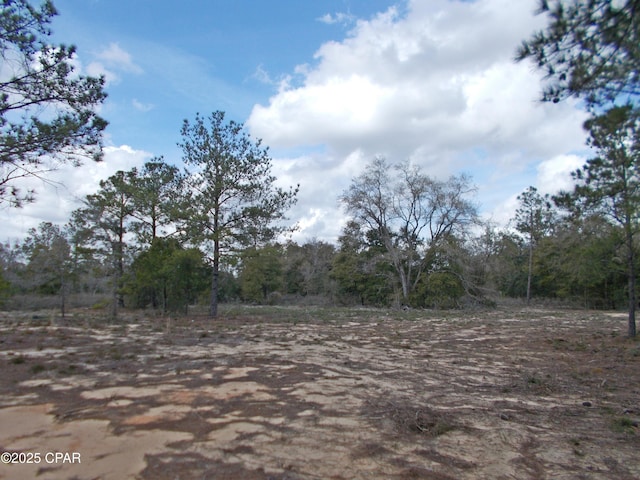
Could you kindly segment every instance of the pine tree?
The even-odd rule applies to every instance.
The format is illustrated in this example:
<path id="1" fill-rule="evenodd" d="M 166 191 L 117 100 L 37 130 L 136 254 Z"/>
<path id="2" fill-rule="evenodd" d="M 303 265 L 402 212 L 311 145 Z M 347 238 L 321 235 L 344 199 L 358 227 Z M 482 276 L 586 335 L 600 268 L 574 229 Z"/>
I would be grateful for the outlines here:
<path id="1" fill-rule="evenodd" d="M 19 187 L 19 179 L 35 177 L 47 182 L 47 173 L 56 169 L 59 164 L 66 163 L 79 166 L 84 159 L 100 160 L 102 156 L 101 135 L 107 124 L 95 111 L 107 96 L 103 90 L 104 79 L 75 74 L 72 64 L 76 50 L 74 46 L 52 45 L 47 42 L 51 32 L 49 25 L 57 13 L 51 1 L 47 0 L 37 9 L 27 0 L 4 0 L 0 6 L 0 54 L 3 76 L 0 80 L 0 202 L 17 207 L 34 200 L 35 191 L 22 192 Z"/>

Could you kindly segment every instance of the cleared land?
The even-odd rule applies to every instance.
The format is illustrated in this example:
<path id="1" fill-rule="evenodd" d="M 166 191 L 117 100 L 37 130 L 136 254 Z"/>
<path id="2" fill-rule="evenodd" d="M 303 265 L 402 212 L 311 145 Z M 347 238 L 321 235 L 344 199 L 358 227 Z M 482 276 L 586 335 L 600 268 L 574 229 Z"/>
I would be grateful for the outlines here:
<path id="1" fill-rule="evenodd" d="M 640 479 L 640 342 L 626 339 L 626 317 L 617 313 L 552 310 L 511 310 L 439 312 L 348 309 L 228 308 L 217 322 L 198 317 L 167 320 L 128 313 L 117 323 L 108 323 L 87 310 L 61 321 L 46 314 L 0 313 L 0 451 L 41 453 L 41 463 L 0 465 L 1 479 L 347 479 Z M 48 463 L 47 452 L 80 453 L 81 463 Z"/>

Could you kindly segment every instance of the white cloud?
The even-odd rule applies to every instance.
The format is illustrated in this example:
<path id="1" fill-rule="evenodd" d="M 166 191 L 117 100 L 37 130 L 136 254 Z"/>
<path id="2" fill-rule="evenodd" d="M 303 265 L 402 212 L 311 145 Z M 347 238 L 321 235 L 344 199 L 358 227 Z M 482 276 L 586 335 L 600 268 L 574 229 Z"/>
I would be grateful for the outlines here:
<path id="1" fill-rule="evenodd" d="M 401 18 L 393 8 L 369 21 L 360 21 L 346 40 L 323 44 L 316 54 L 318 65 L 308 68 L 302 86 L 284 88 L 271 98 L 268 105 L 256 105 L 247 123 L 253 132 L 273 146 L 289 147 L 302 144 L 326 144 L 340 154 L 346 155 L 355 148 L 363 148 L 370 155 L 383 151 L 399 160 L 421 153 L 425 157 L 443 152 L 462 153 L 468 148 L 480 145 L 494 153 L 503 154 L 517 147 L 539 155 L 549 154 L 549 145 L 574 147 L 582 142 L 581 115 L 569 104 L 547 106 L 537 102 L 540 78 L 527 63 L 516 64 L 511 60 L 518 42 L 538 24 L 522 3 L 491 0 L 468 3 L 435 0 L 426 8 L 424 2 L 411 3 L 407 16 Z M 565 121 L 568 115 L 577 120 L 573 123 Z"/>
<path id="2" fill-rule="evenodd" d="M 90 62 L 86 67 L 87 74 L 93 77 L 98 77 L 103 76 L 105 79 L 106 86 L 116 83 L 120 82 L 120 77 L 113 71 L 109 70 L 103 63 L 99 62 Z"/>
<path id="3" fill-rule="evenodd" d="M 581 126 L 587 115 L 572 101 L 552 105 L 539 102 L 541 74 L 528 62 L 515 63 L 513 59 L 517 46 L 534 31 L 544 26 L 545 18 L 533 15 L 536 1 L 484 0 L 465 2 L 442 0 L 423 1 L 413 0 L 408 3 L 405 15 L 392 8 L 368 20 L 359 20 L 344 40 L 324 43 L 315 53 L 315 63 L 299 66 L 294 73 L 303 78 L 297 84 L 284 83 L 265 105 L 255 105 L 247 122 L 252 134 L 274 147 L 284 149 L 323 145 L 327 154 L 298 171 L 300 181 L 323 179 L 323 185 L 344 185 L 376 154 L 385 154 L 393 163 L 409 158 L 432 175 L 443 176 L 463 170 L 484 177 L 516 175 L 523 180 L 521 185 L 509 179 L 511 190 L 503 190 L 501 199 L 483 193 L 483 188 L 499 188 L 495 181 L 480 186 L 480 195 L 503 203 L 534 182 L 535 178 L 524 179 L 522 171 L 534 171 L 541 162 L 540 175 L 544 175 L 554 163 L 568 161 L 566 156 L 583 148 L 585 136 Z M 358 169 L 345 179 L 336 175 L 354 152 L 358 152 Z M 309 209 L 302 218 L 314 220 L 316 214 Z M 334 203 L 341 190 L 330 188 Z M 495 205 L 484 205 L 490 211 Z M 324 21 L 335 19 L 329 15 Z"/>
<path id="4" fill-rule="evenodd" d="M 86 68 L 88 74 L 92 76 L 104 76 L 106 81 L 107 85 L 117 83 L 121 80 L 120 73 L 126 73 L 139 74 L 143 73 L 142 68 L 135 63 L 131 55 L 116 43 L 112 43 L 95 54 L 96 59 L 88 64 Z"/>
<path id="5" fill-rule="evenodd" d="M 132 101 L 132 104 L 135 109 L 140 111 L 143 112 L 147 112 L 152 110 L 155 106 L 154 104 L 147 103 L 143 103 L 138 100 L 134 98 Z"/>
<path id="6" fill-rule="evenodd" d="M 489 221 L 498 228 L 502 229 L 508 227 L 511 220 L 514 216 L 519 204 L 517 197 L 522 192 L 518 192 L 511 195 L 503 201 L 500 205 L 495 207 L 491 211 L 484 215 L 485 220 Z"/>
<path id="7" fill-rule="evenodd" d="M 344 159 L 340 159 L 322 154 L 313 154 L 284 159 L 275 159 L 273 163 L 273 173 L 277 180 L 277 185 L 283 188 L 300 184 L 300 190 L 298 196 L 298 202 L 288 213 L 288 217 L 298 222 L 298 230 L 293 234 L 293 239 L 300 242 L 310 238 L 316 238 L 327 241 L 336 242 L 345 223 L 345 218 L 338 199 L 342 192 L 348 188 L 351 178 L 359 174 L 365 161 L 360 151 L 354 151 Z"/>
<path id="8" fill-rule="evenodd" d="M 251 77 L 261 83 L 271 85 L 276 84 L 269 74 L 267 70 L 265 70 L 262 64 L 257 66 L 254 72 Z"/>
<path id="9" fill-rule="evenodd" d="M 132 56 L 124 50 L 116 43 L 110 43 L 109 46 L 100 51 L 96 56 L 100 60 L 109 66 L 129 73 L 139 74 L 143 72 L 142 68 L 133 62 Z"/>
<path id="10" fill-rule="evenodd" d="M 330 25 L 337 24 L 342 24 L 344 25 L 353 23 L 356 19 L 356 17 L 349 13 L 339 12 L 335 12 L 337 13 L 333 14 L 328 13 L 316 19 L 320 22 Z"/>
<path id="11" fill-rule="evenodd" d="M 37 227 L 41 222 L 50 222 L 62 225 L 68 222 L 71 212 L 80 206 L 82 200 L 86 195 L 94 193 L 98 190 L 100 181 L 106 179 L 119 170 L 129 170 L 134 167 L 141 167 L 152 155 L 147 152 L 136 150 L 126 145 L 119 146 L 108 146 L 104 148 L 104 160 L 100 162 L 88 161 L 81 166 L 76 168 L 69 165 L 63 165 L 57 170 L 46 175 L 46 182 L 33 178 L 24 179 L 18 186 L 24 191 L 33 188 L 36 192 L 36 201 L 19 209 L 11 208 L 0 209 L 0 222 L 3 226 L 2 231 L 3 236 L 0 241 L 10 238 L 23 238 L 29 229 Z"/>
<path id="12" fill-rule="evenodd" d="M 575 184 L 571 176 L 571 173 L 582 167 L 586 163 L 586 159 L 580 156 L 571 154 L 572 155 L 559 155 L 544 161 L 539 164 L 537 168 L 537 181 L 538 189 L 541 194 L 555 194 L 562 190 L 572 190 Z"/>
<path id="13" fill-rule="evenodd" d="M 541 195 L 554 195 L 562 191 L 571 191 L 575 184 L 570 174 L 585 164 L 585 158 L 575 154 L 562 154 L 547 159 L 539 163 L 535 169 L 535 176 L 526 178 L 518 175 L 514 182 L 503 178 L 496 178 L 492 183 L 493 191 L 486 195 L 501 194 L 499 188 L 502 187 L 503 198 L 498 202 L 485 214 L 485 218 L 490 219 L 499 227 L 505 227 L 514 216 L 519 204 L 517 197 L 530 186 L 535 186 Z"/>
<path id="14" fill-rule="evenodd" d="M 280 75 L 279 77 L 275 78 L 266 70 L 262 64 L 259 64 L 256 68 L 253 74 L 249 78 L 263 84 L 272 86 L 277 87 L 278 91 L 284 91 L 289 89 L 293 77 L 287 74 L 285 75 Z"/>

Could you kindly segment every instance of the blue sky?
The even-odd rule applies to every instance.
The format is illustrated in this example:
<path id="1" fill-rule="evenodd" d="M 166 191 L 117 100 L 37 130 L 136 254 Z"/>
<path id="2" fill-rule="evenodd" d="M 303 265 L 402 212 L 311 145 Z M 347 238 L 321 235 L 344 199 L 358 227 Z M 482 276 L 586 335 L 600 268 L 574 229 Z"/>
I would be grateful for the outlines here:
<path id="1" fill-rule="evenodd" d="M 95 59 L 116 77 L 108 85 L 109 98 L 103 114 L 110 120 L 109 133 L 116 142 L 167 155 L 180 154 L 175 148 L 183 118 L 193 118 L 198 111 L 204 114 L 223 109 L 233 120 L 245 121 L 256 103 L 264 102 L 275 90 L 274 82 L 294 71 L 296 66 L 310 61 L 318 47 L 325 42 L 343 37 L 351 24 L 357 17 L 368 18 L 394 4 L 387 0 L 325 1 L 275 0 L 266 1 L 244 0 L 188 0 L 184 2 L 156 0 L 55 0 L 59 14 L 53 26 L 56 40 L 77 45 L 80 59 Z M 331 24 L 319 20 L 322 16 L 345 14 L 345 20 Z M 129 55 L 130 65 L 122 58 Z"/>
<path id="2" fill-rule="evenodd" d="M 65 184 L 56 188 L 35 184 L 39 201 L 18 211 L 0 210 L 6 238 L 21 237 L 41 220 L 64 224 L 81 197 L 96 190 L 99 180 L 160 155 L 180 165 L 179 132 L 183 120 L 222 109 L 228 118 L 245 123 L 249 132 L 271 148 L 274 173 L 283 187 L 300 183 L 299 201 L 288 216 L 301 227 L 294 238 L 335 241 L 345 220 L 337 198 L 374 155 L 384 155 L 392 162 L 410 160 L 438 179 L 466 171 L 478 186 L 476 201 L 484 217 L 503 225 L 513 213 L 517 195 L 532 184 L 545 194 L 570 186 L 569 172 L 585 162 L 584 112 L 571 101 L 552 106 L 538 101 L 542 77 L 531 64 L 512 61 L 517 44 L 545 25 L 545 17 L 535 16 L 536 0 L 313 0 L 187 0 L 180 2 L 161 0 L 53 0 L 60 14 L 53 22 L 54 41 L 77 45 L 76 70 L 83 74 L 106 75 L 108 98 L 100 112 L 110 123 L 105 136 L 105 162 L 57 172 L 52 178 Z"/>

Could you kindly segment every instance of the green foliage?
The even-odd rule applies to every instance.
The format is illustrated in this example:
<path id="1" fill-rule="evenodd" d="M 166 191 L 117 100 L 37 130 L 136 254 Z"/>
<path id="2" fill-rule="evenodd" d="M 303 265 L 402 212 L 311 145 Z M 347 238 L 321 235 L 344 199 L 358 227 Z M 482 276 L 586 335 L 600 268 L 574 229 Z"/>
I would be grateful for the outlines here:
<path id="1" fill-rule="evenodd" d="M 0 296 L 2 297 L 0 303 L 5 302 L 12 296 L 19 293 L 24 293 L 27 288 L 23 279 L 25 269 L 24 256 L 21 244 L 12 245 L 8 242 L 4 244 L 0 244 L 0 277 L 2 286 Z"/>
<path id="2" fill-rule="evenodd" d="M 588 121 L 585 126 L 590 132 L 589 144 L 597 154 L 573 175 L 576 182 L 574 191 L 561 193 L 553 197 L 555 204 L 565 209 L 564 216 L 551 210 L 548 199 L 540 196 L 531 188 L 520 196 L 521 204 L 515 219 L 516 226 L 524 237 L 503 233 L 485 241 L 488 251 L 485 263 L 488 267 L 488 281 L 502 293 L 514 297 L 525 296 L 528 272 L 531 279 L 531 291 L 540 297 L 577 301 L 588 308 L 621 308 L 626 301 L 633 316 L 631 301 L 636 289 L 629 284 L 634 282 L 638 262 L 636 253 L 640 211 L 640 190 L 638 164 L 640 145 L 638 130 L 638 114 L 631 105 L 616 107 Z M 531 246 L 536 246 L 533 257 Z"/>
<path id="3" fill-rule="evenodd" d="M 189 187 L 195 193 L 190 200 L 190 209 L 184 212 L 185 225 L 192 242 L 202 246 L 212 255 L 213 277 L 210 309 L 209 313 L 214 318 L 217 314 L 220 263 L 223 253 L 248 246 L 256 246 L 272 239 L 287 228 L 277 222 L 284 219 L 284 212 L 295 203 L 298 189 L 283 190 L 274 186 L 276 178 L 271 175 L 271 161 L 267 148 L 262 148 L 260 140 L 254 141 L 245 131 L 243 125 L 233 121 L 225 122 L 225 112 L 215 111 L 206 119 L 197 114 L 194 123 L 185 120 L 181 131 L 182 141 L 179 145 L 183 151 L 183 161 L 192 171 L 188 179 Z"/>
<path id="4" fill-rule="evenodd" d="M 301 245 L 291 242 L 287 243 L 283 252 L 284 286 L 286 293 L 304 296 L 310 295 L 314 296 L 323 295 L 329 297 L 333 296 L 333 284 L 330 277 L 332 261 L 335 254 L 335 247 L 329 243 L 313 240 Z"/>
<path id="5" fill-rule="evenodd" d="M 210 269 L 205 262 L 202 254 L 198 249 L 192 248 L 191 249 L 177 250 L 170 258 L 165 268 L 161 271 L 161 275 L 168 277 L 167 288 L 167 295 L 166 304 L 168 309 L 176 311 L 183 309 L 186 314 L 188 306 L 196 302 L 209 287 L 210 273 Z"/>
<path id="6" fill-rule="evenodd" d="M 127 277 L 124 290 L 128 295 L 135 307 L 144 308 L 148 306 L 165 311 L 186 311 L 189 305 L 198 300 L 203 291 L 207 289 L 210 276 L 209 271 L 199 250 L 195 249 L 183 249 L 176 240 L 156 238 L 149 249 L 139 254 L 132 263 L 131 272 Z"/>
<path id="7" fill-rule="evenodd" d="M 591 215 L 568 221 L 558 227 L 555 235 L 546 239 L 539 245 L 539 252 L 534 266 L 538 283 L 534 288 L 543 296 L 577 300 L 587 308 L 606 308 L 613 309 L 623 307 L 625 303 L 626 276 L 620 250 L 623 242 L 620 228 L 616 227 L 599 215 Z"/>
<path id="8" fill-rule="evenodd" d="M 129 272 L 124 283 L 124 290 L 133 306 L 139 308 L 144 308 L 150 305 L 153 309 L 161 308 L 165 312 L 167 309 L 166 286 L 168 279 L 163 270 L 173 254 L 180 246 L 176 242 L 159 239 L 154 241 L 149 249 L 141 252 L 133 261 Z"/>
<path id="9" fill-rule="evenodd" d="M 357 222 L 351 221 L 346 226 L 339 240 L 340 247 L 333 259 L 330 276 L 337 284 L 337 297 L 343 303 L 351 303 L 355 302 L 362 305 L 387 306 L 392 303 L 395 277 L 393 268 L 384 258 L 385 248 L 380 245 L 370 233 L 365 234 Z"/>
<path id="10" fill-rule="evenodd" d="M 611 420 L 611 428 L 614 432 L 622 434 L 633 435 L 635 434 L 638 427 L 638 422 L 628 417 L 617 417 Z"/>
<path id="11" fill-rule="evenodd" d="M 48 39 L 52 32 L 49 27 L 52 19 L 57 13 L 51 1 L 45 0 L 40 7 L 35 7 L 27 0 L 4 0 L 0 9 L 0 57 L 2 61 L 3 78 L 0 84 L 0 203 L 4 202 L 13 207 L 34 200 L 34 191 L 21 192 L 16 182 L 25 177 L 46 178 L 45 173 L 55 168 L 58 163 L 70 163 L 77 166 L 86 158 L 101 160 L 101 135 L 107 124 L 96 112 L 106 96 L 103 90 L 104 79 L 79 75 L 73 69 L 74 46 L 50 45 Z"/>
<path id="12" fill-rule="evenodd" d="M 517 197 L 519 204 L 514 219 L 516 230 L 527 237 L 529 243 L 534 244 L 550 232 L 554 225 L 554 213 L 552 209 L 551 200 L 548 194 L 543 196 L 538 193 L 536 187 L 530 186 L 522 193 Z"/>
<path id="13" fill-rule="evenodd" d="M 538 32 L 522 44 L 517 53 L 517 60 L 531 58 L 547 75 L 548 84 L 543 91 L 543 100 L 556 102 L 571 96 L 583 98 L 592 107 L 611 103 L 623 96 L 630 98 L 640 95 L 640 76 L 638 68 L 640 61 L 640 0 L 613 1 L 609 0 L 540 0 L 540 12 L 548 14 L 549 22 L 546 30 Z"/>
<path id="14" fill-rule="evenodd" d="M 523 239 L 514 233 L 505 231 L 501 231 L 490 225 L 485 225 L 484 231 L 478 236 L 471 238 L 465 245 L 466 254 L 455 263 L 464 270 L 470 270 L 463 275 L 470 278 L 474 282 L 472 288 L 486 294 L 490 293 L 504 295 L 512 297 L 523 297 L 526 293 L 527 276 L 526 271 L 526 249 Z"/>
<path id="15" fill-rule="evenodd" d="M 85 199 L 84 206 L 73 212 L 70 226 L 77 260 L 85 272 L 91 272 L 109 279 L 113 296 L 112 315 L 116 315 L 118 306 L 124 306 L 122 283 L 133 253 L 137 249 L 148 249 L 154 240 L 176 228 L 175 222 L 185 208 L 184 191 L 184 179 L 176 167 L 169 165 L 160 157 L 147 161 L 141 170 L 134 168 L 128 171 L 118 171 L 106 180 L 100 182 L 100 189 L 94 194 L 88 195 Z"/>
<path id="16" fill-rule="evenodd" d="M 101 258 L 105 273 L 110 279 L 113 298 L 111 316 L 116 317 L 118 308 L 124 306 L 124 298 L 120 290 L 127 262 L 128 246 L 126 241 L 129 225 L 129 221 L 135 210 L 133 180 L 136 174 L 135 169 L 127 172 L 119 171 L 106 180 L 101 181 L 99 191 L 86 197 L 83 206 L 72 213 L 71 227 L 74 233 L 75 242 L 82 248 L 92 251 L 93 255 Z"/>
<path id="17" fill-rule="evenodd" d="M 27 260 L 27 265 L 22 273 L 23 279 L 30 290 L 41 294 L 60 295 L 61 315 L 65 314 L 66 301 L 73 272 L 73 265 L 70 246 L 64 233 L 61 228 L 48 222 L 42 222 L 37 229 L 33 228 L 29 230 L 28 235 L 22 246 L 22 250 Z"/>
<path id="18" fill-rule="evenodd" d="M 221 269 L 219 273 L 219 286 L 217 294 L 218 300 L 220 302 L 238 302 L 241 298 L 241 288 L 239 280 L 234 273 L 230 270 Z"/>
<path id="19" fill-rule="evenodd" d="M 587 143 L 596 151 L 596 156 L 588 160 L 584 167 L 573 174 L 576 184 L 573 194 L 565 198 L 558 196 L 559 201 L 578 213 L 582 211 L 597 211 L 610 218 L 616 223 L 636 229 L 640 218 L 640 134 L 640 110 L 631 105 L 615 106 L 602 114 L 591 118 L 584 125 L 590 135 Z"/>
<path id="20" fill-rule="evenodd" d="M 460 305 L 459 301 L 467 293 L 471 293 L 475 286 L 469 281 L 471 274 L 463 275 L 462 263 L 466 260 L 461 242 L 453 236 L 449 236 L 438 245 L 430 250 L 425 260 L 426 267 L 425 272 L 410 298 L 410 306 L 443 309 L 456 308 Z M 466 285 L 464 279 L 467 276 Z"/>
<path id="21" fill-rule="evenodd" d="M 225 112 L 216 111 L 207 120 L 197 114 L 193 125 L 185 119 L 181 132 L 183 140 L 179 145 L 183 150 L 183 161 L 194 170 L 189 179 L 189 186 L 196 194 L 191 200 L 192 209 L 187 212 L 191 239 L 199 243 L 219 243 L 224 250 L 239 245 L 252 245 L 269 240 L 286 228 L 274 223 L 284 218 L 284 211 L 295 202 L 297 189 L 284 190 L 274 187 L 275 178 L 271 174 L 271 161 L 267 148 L 262 148 L 260 140 L 254 141 L 244 130 L 243 125 L 232 121 L 225 123 Z"/>
<path id="22" fill-rule="evenodd" d="M 518 196 L 519 205 L 514 218 L 516 229 L 522 234 L 526 236 L 528 244 L 528 264 L 526 298 L 528 305 L 530 302 L 532 291 L 534 252 L 538 243 L 552 230 L 554 223 L 554 213 L 551 207 L 550 199 L 549 195 L 541 196 L 535 187 L 531 186 Z"/>
<path id="23" fill-rule="evenodd" d="M 460 298 L 466 293 L 459 276 L 449 272 L 434 272 L 425 277 L 418 285 L 411 297 L 411 306 L 442 309 L 458 308 Z"/>
<path id="24" fill-rule="evenodd" d="M 331 276 L 338 283 L 338 299 L 343 303 L 351 303 L 355 301 L 361 305 L 382 306 L 390 306 L 393 300 L 393 272 L 387 262 L 377 261 L 366 252 L 359 253 L 339 251 L 335 256 Z"/>
<path id="25" fill-rule="evenodd" d="M 557 197 L 557 201 L 579 215 L 585 212 L 596 212 L 608 218 L 622 229 L 628 282 L 628 305 L 629 311 L 628 330 L 630 338 L 636 336 L 635 312 L 637 304 L 636 281 L 636 241 L 640 228 L 640 110 L 631 104 L 613 107 L 599 115 L 595 115 L 584 124 L 589 133 L 588 143 L 596 152 L 596 156 L 588 160 L 584 167 L 573 174 L 576 184 L 573 192 L 564 192 Z"/>
<path id="26" fill-rule="evenodd" d="M 248 302 L 262 304 L 270 302 L 272 294 L 282 289 L 283 284 L 282 253 L 282 249 L 275 245 L 269 245 L 262 248 L 249 248 L 244 251 L 242 257 L 242 266 L 240 274 L 240 280 L 242 299 Z"/>
<path id="27" fill-rule="evenodd" d="M 382 246 L 385 251 L 384 259 L 393 269 L 404 302 L 408 302 L 411 294 L 424 272 L 431 249 L 436 248 L 451 235 L 464 235 L 469 227 L 476 219 L 476 207 L 466 198 L 476 190 L 466 175 L 453 176 L 446 181 L 438 181 L 422 173 L 419 168 L 406 162 L 391 167 L 383 158 L 377 157 L 369 164 L 361 175 L 353 179 L 349 189 L 343 193 L 340 199 L 356 224 L 362 229 L 362 236 L 369 240 L 369 244 Z"/>
<path id="28" fill-rule="evenodd" d="M 628 301 L 624 238 L 623 229 L 601 214 L 593 213 L 577 216 L 564 216 L 557 221 L 552 230 L 538 241 L 533 264 L 533 278 L 531 288 L 537 298 L 556 299 L 581 305 L 585 308 L 616 309 L 624 307 Z M 526 295 L 528 271 L 528 246 L 522 237 L 514 233 L 488 230 L 470 247 L 471 258 L 456 263 L 458 269 L 468 268 L 469 263 L 481 261 L 477 268 L 482 271 L 477 284 L 488 291 L 492 290 L 507 297 L 522 298 Z"/>
<path id="29" fill-rule="evenodd" d="M 150 246 L 156 238 L 168 234 L 167 229 L 171 228 L 172 223 L 180 219 L 181 213 L 186 209 L 184 187 L 185 179 L 176 166 L 167 164 L 162 157 L 157 157 L 145 163 L 142 170 L 132 169 L 127 176 L 128 182 L 128 190 L 132 201 L 130 231 L 135 232 L 137 245 Z"/>
<path id="30" fill-rule="evenodd" d="M 7 299 L 11 293 L 11 284 L 4 277 L 3 273 L 0 270 L 0 307 L 4 306 Z"/>

